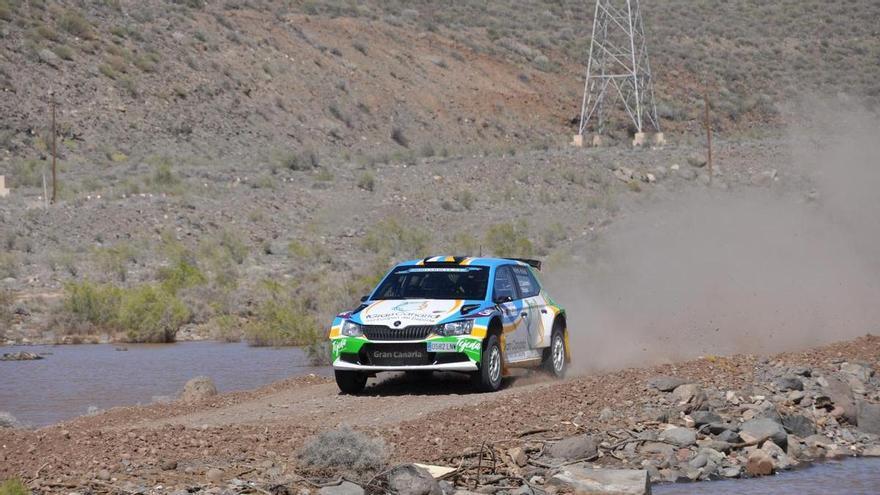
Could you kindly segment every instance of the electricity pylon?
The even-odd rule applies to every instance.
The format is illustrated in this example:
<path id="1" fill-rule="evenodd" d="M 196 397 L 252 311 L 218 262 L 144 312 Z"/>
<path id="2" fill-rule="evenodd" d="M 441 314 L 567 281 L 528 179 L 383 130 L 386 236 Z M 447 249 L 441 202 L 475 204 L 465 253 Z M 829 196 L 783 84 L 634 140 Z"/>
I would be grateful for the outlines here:
<path id="1" fill-rule="evenodd" d="M 583 144 L 583 135 L 588 129 L 599 136 L 605 129 L 607 111 L 615 99 L 619 100 L 637 130 L 633 145 L 644 145 L 646 129 L 656 132 L 655 141 L 662 144 L 663 139 L 655 105 L 653 84 L 641 9 L 638 0 L 597 0 L 596 4 L 578 133 L 575 137 L 575 144 Z"/>

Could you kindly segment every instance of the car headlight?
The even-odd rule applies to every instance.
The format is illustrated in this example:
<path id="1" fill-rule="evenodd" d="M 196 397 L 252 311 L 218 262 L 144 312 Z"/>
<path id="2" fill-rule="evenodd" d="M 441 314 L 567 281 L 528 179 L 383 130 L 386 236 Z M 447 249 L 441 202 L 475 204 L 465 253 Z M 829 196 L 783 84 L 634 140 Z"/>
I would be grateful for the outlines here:
<path id="1" fill-rule="evenodd" d="M 354 337 L 358 337 L 363 335 L 362 326 L 349 320 L 345 320 L 343 324 L 341 332 L 342 336 Z"/>
<path id="2" fill-rule="evenodd" d="M 451 336 L 466 335 L 471 333 L 473 326 L 473 320 L 463 320 L 444 324 L 439 327 L 438 332 L 440 335 L 447 336 Z"/>

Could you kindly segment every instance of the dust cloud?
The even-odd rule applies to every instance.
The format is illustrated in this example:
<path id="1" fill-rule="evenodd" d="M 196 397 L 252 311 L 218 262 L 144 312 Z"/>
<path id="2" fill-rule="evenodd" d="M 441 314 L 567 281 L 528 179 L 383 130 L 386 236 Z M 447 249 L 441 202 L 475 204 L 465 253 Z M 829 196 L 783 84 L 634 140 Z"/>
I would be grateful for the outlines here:
<path id="1" fill-rule="evenodd" d="M 568 309 L 575 368 L 579 372 L 663 363 L 700 356 L 746 352 L 762 354 L 802 348 L 871 333 L 880 328 L 880 121 L 876 116 L 862 112 L 836 113 L 828 109 L 806 119 L 781 142 L 791 163 L 780 164 L 781 179 L 770 188 L 740 187 L 732 191 L 694 190 L 632 214 L 609 227 L 600 238 L 574 251 L 578 262 L 545 276 L 554 296 Z"/>

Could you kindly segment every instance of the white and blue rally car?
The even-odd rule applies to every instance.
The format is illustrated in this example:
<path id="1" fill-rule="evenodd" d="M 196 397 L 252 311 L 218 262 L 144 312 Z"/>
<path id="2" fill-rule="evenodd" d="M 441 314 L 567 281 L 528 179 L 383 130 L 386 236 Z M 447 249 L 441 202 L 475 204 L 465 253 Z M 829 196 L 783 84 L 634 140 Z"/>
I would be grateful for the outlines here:
<path id="1" fill-rule="evenodd" d="M 570 358 L 565 311 L 555 303 L 541 286 L 535 273 L 542 265 L 536 260 L 438 256 L 401 263 L 388 272 L 371 294 L 363 298 L 360 307 L 335 317 L 330 332 L 333 366 L 337 383 L 342 393 L 357 393 L 364 389 L 369 377 L 385 371 L 427 372 L 450 371 L 470 373 L 479 389 L 486 391 L 499 390 L 503 378 L 515 367 L 543 368 L 557 377 L 563 376 Z"/>

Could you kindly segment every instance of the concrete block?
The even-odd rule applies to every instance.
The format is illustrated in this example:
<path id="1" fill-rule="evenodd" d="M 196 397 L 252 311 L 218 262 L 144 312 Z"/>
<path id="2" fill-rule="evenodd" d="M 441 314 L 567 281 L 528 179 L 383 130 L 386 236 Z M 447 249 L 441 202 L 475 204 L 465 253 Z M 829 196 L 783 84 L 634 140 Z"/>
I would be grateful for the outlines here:
<path id="1" fill-rule="evenodd" d="M 583 147 L 583 135 L 579 134 L 573 136 L 573 138 L 572 145 L 576 147 Z"/>
<path id="2" fill-rule="evenodd" d="M 645 132 L 635 133 L 632 144 L 634 147 L 638 147 L 643 146 L 646 142 L 647 138 Z"/>
<path id="3" fill-rule="evenodd" d="M 5 187 L 5 176 L 1 175 L 0 176 L 0 197 L 8 197 L 10 193 L 10 190 Z"/>

